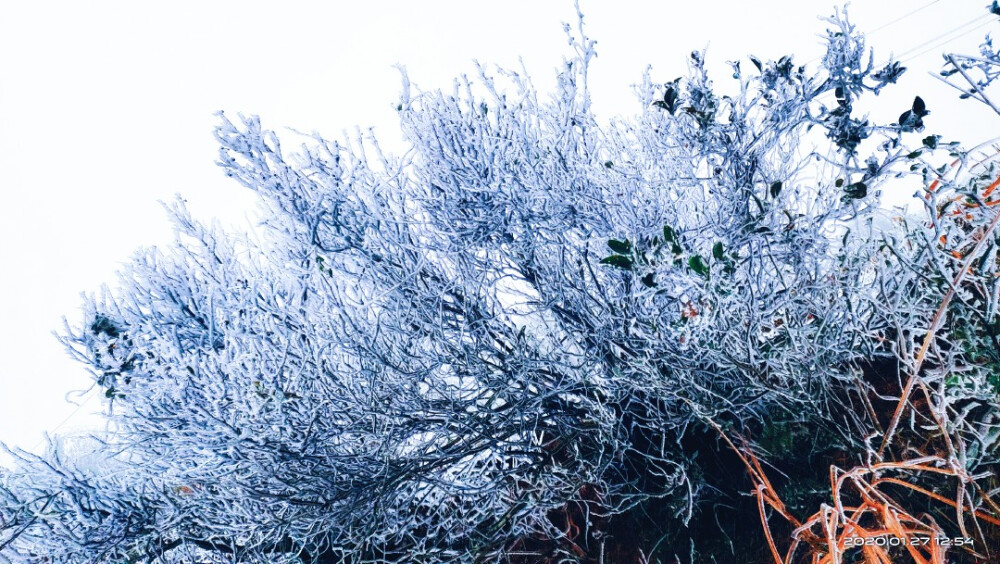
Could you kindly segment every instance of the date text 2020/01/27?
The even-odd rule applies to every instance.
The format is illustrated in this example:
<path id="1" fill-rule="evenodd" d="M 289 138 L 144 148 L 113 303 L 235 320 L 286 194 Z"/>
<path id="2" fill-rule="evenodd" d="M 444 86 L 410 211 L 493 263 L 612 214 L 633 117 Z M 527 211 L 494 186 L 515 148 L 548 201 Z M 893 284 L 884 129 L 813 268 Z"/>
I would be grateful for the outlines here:
<path id="1" fill-rule="evenodd" d="M 845 548 L 864 546 L 924 546 L 934 544 L 941 546 L 972 546 L 973 542 L 973 538 L 963 537 L 937 537 L 918 535 L 903 537 L 892 535 L 875 535 L 871 536 L 859 536 L 849 537 L 845 539 Z"/>

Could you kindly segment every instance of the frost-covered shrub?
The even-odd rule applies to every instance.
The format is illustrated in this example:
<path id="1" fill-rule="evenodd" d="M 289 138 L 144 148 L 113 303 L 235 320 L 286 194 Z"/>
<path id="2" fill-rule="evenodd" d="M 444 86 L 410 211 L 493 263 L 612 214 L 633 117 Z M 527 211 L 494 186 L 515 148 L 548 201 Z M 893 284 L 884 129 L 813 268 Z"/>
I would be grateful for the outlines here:
<path id="1" fill-rule="evenodd" d="M 613 545 L 614 520 L 653 499 L 664 511 L 654 538 L 684 530 L 716 488 L 697 456 L 719 447 L 703 440 L 707 422 L 742 431 L 789 415 L 820 424 L 847 446 L 873 421 L 850 403 L 859 365 L 894 355 L 884 338 L 899 305 L 912 306 L 912 288 L 871 220 L 878 219 L 876 188 L 908 158 L 899 136 L 919 127 L 916 121 L 879 127 L 854 114 L 854 101 L 895 81 L 902 67 L 873 68 L 861 38 L 843 18 L 834 18 L 822 70 L 814 73 L 789 58 L 733 64 L 733 81 L 721 89 L 707 76 L 703 52 L 691 53 L 688 77 L 661 84 L 646 75 L 638 88 L 640 113 L 601 125 L 591 111 L 586 79 L 594 44 L 578 32 L 552 98 L 545 101 L 517 72 L 481 70 L 477 81 L 459 80 L 453 92 L 420 92 L 405 84 L 397 110 L 409 147 L 404 156 L 385 155 L 374 138 L 307 139 L 292 153 L 257 118 L 219 119 L 220 164 L 227 174 L 258 194 L 266 209 L 264 244 L 200 224 L 179 203 L 169 208 L 179 231 L 177 247 L 139 251 L 115 290 L 85 303 L 85 321 L 64 337 L 107 396 L 114 433 L 90 455 L 105 462 L 79 468 L 55 446 L 46 458 L 20 454 L 22 466 L 0 486 L 0 543 L 13 560 L 73 562 L 289 562 L 583 560 Z M 924 308 L 905 315 L 908 323 L 925 323 Z"/>

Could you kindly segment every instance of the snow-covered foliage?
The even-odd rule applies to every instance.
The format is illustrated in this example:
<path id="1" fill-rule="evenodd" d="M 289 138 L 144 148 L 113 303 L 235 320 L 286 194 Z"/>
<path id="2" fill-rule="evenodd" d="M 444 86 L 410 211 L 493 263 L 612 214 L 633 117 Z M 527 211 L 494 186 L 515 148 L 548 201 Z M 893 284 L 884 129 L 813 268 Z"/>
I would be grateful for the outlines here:
<path id="1" fill-rule="evenodd" d="M 879 182 L 906 169 L 911 158 L 899 139 L 917 124 L 877 126 L 852 113 L 854 100 L 885 87 L 903 72 L 897 65 L 875 70 L 860 36 L 840 18 L 830 20 L 829 52 L 817 73 L 786 59 L 733 64 L 734 79 L 719 90 L 705 71 L 704 52 L 690 54 L 690 76 L 663 84 L 643 78 L 638 115 L 601 125 L 592 115 L 586 77 L 595 50 L 580 28 L 571 33 L 572 50 L 550 99 L 542 99 L 523 74 L 482 69 L 476 81 L 458 80 L 453 92 L 420 92 L 405 83 L 397 111 L 410 148 L 401 156 L 386 155 L 373 137 L 329 141 L 315 136 L 291 153 L 255 118 L 219 119 L 220 167 L 260 197 L 266 208 L 265 244 L 195 221 L 179 202 L 169 208 L 179 231 L 176 248 L 141 250 L 123 273 L 118 289 L 87 301 L 84 321 L 64 337 L 104 390 L 115 432 L 79 466 L 55 445 L 45 458 L 20 453 L 21 466 L 0 481 L 0 545 L 9 560 L 32 562 L 500 562 L 526 547 L 547 546 L 547 557 L 581 558 L 570 520 L 552 516 L 571 503 L 597 507 L 606 519 L 652 499 L 670 508 L 667 527 L 683 528 L 711 491 L 698 470 L 697 451 L 719 446 L 685 444 L 710 422 L 738 430 L 789 412 L 829 426 L 844 444 L 864 435 L 875 414 L 854 408 L 859 365 L 898 354 L 889 333 L 926 326 L 941 289 L 919 291 L 921 266 L 903 268 L 892 237 L 873 230 Z"/>

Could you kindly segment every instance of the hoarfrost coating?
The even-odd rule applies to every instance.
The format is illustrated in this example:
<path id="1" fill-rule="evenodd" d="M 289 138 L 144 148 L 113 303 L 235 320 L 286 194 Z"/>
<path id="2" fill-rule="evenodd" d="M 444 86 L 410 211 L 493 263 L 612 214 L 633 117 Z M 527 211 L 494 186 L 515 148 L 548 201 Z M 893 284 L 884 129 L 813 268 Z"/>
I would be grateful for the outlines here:
<path id="1" fill-rule="evenodd" d="M 254 116 L 233 121 L 220 113 L 218 162 L 227 174 L 257 194 L 267 208 L 267 241 L 259 244 L 194 220 L 180 201 L 169 208 L 179 232 L 176 248 L 140 250 L 122 274 L 120 289 L 87 300 L 84 321 L 63 337 L 104 391 L 116 432 L 78 464 L 55 444 L 44 458 L 17 452 L 21 465 L 0 486 L 0 544 L 15 560 L 183 562 L 195 557 L 242 562 L 497 561 L 530 547 L 544 546 L 556 557 L 581 557 L 570 533 L 567 503 L 600 508 L 600 518 L 613 518 L 653 498 L 669 508 L 675 530 L 692 521 L 713 490 L 699 475 L 698 450 L 684 445 L 711 421 L 737 427 L 795 411 L 850 442 L 871 422 L 866 412 L 843 408 L 858 363 L 895 354 L 877 335 L 923 324 L 934 300 L 907 291 L 920 277 L 910 268 L 871 268 L 872 263 L 924 259 L 887 251 L 886 240 L 851 228 L 876 215 L 876 187 L 912 162 L 902 138 L 915 124 L 874 125 L 852 113 L 854 101 L 888 86 L 902 70 L 872 67 L 861 38 L 844 19 L 834 18 L 828 33 L 830 51 L 816 74 L 786 58 L 735 65 L 731 93 L 723 95 L 706 74 L 703 52 L 692 52 L 688 77 L 660 84 L 647 75 L 638 90 L 644 110 L 635 117 L 600 125 L 591 113 L 586 77 L 594 45 L 578 28 L 552 98 L 543 101 L 522 73 L 482 69 L 476 80 L 460 79 L 451 93 L 415 91 L 406 83 L 397 110 L 410 149 L 402 156 L 385 155 L 370 135 L 335 142 L 313 136 L 292 153 Z"/>

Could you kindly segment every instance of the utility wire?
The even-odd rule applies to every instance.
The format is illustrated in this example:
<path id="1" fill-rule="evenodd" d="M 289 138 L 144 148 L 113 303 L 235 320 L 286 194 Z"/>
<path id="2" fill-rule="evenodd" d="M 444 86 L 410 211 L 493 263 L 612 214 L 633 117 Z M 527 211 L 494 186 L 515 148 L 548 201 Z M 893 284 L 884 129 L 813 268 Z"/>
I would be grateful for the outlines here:
<path id="1" fill-rule="evenodd" d="M 995 22 L 992 21 L 985 21 L 974 27 L 967 30 L 962 34 L 931 46 L 917 53 L 900 60 L 903 61 L 911 61 L 920 57 L 932 51 L 939 49 L 952 42 L 962 38 L 967 34 L 987 26 Z"/>
<path id="2" fill-rule="evenodd" d="M 958 35 L 946 40 L 942 45 L 950 42 L 961 37 L 967 33 L 992 22 L 995 16 L 988 14 L 983 14 L 956 27 L 923 42 L 897 55 L 898 59 L 902 60 L 912 53 L 921 49 L 932 43 L 957 33 Z M 971 29 L 965 30 L 970 26 L 976 26 Z"/>
<path id="3" fill-rule="evenodd" d="M 902 21 L 927 8 L 941 1 L 939 0 L 933 0 L 895 19 L 881 25 L 865 33 L 866 36 L 871 36 L 897 23 Z"/>
<path id="4" fill-rule="evenodd" d="M 57 425 L 50 430 L 46 430 L 45 433 L 49 435 L 53 435 L 65 425 L 83 409 L 97 394 L 90 393 L 83 401 L 78 404 L 76 408 Z M 30 452 L 35 453 L 42 444 L 46 442 L 47 438 L 42 438 L 31 448 Z"/>
<path id="5" fill-rule="evenodd" d="M 893 57 L 895 61 L 911 60 L 929 51 L 944 45 L 990 23 L 994 16 L 988 13 L 984 13 L 969 20 L 949 30 L 915 45 Z M 909 18 L 924 9 L 939 2 L 941 0 L 932 0 L 932 1 L 897 18 L 881 25 L 870 31 L 861 32 L 866 38 L 877 32 L 884 30 Z M 937 45 L 924 49 L 929 45 L 939 40 L 950 36 L 959 32 L 958 37 L 952 37 Z M 822 59 L 823 55 L 810 59 L 805 64 L 812 64 Z M 907 56 L 918 51 L 920 52 L 907 58 Z M 970 26 L 975 26 L 970 29 L 964 29 Z"/>
<path id="6" fill-rule="evenodd" d="M 932 1 L 917 8 L 897 18 L 884 23 L 873 29 L 862 33 L 866 38 L 911 17 L 922 10 L 941 1 L 939 0 L 932 0 Z M 819 55 L 805 62 L 807 66 L 820 60 L 825 56 Z"/>
<path id="7" fill-rule="evenodd" d="M 895 61 L 900 63 L 912 61 L 930 52 L 941 48 L 975 31 L 995 22 L 993 15 L 988 13 L 973 18 L 947 31 L 911 47 L 900 54 L 883 63 L 881 67 L 891 61 Z M 875 29 L 883 29 L 906 18 L 939 0 L 934 1 L 902 17 L 883 25 Z M 826 92 L 816 99 L 822 101 L 832 96 L 833 92 Z M 818 57 L 806 64 L 814 62 L 823 57 Z"/>

